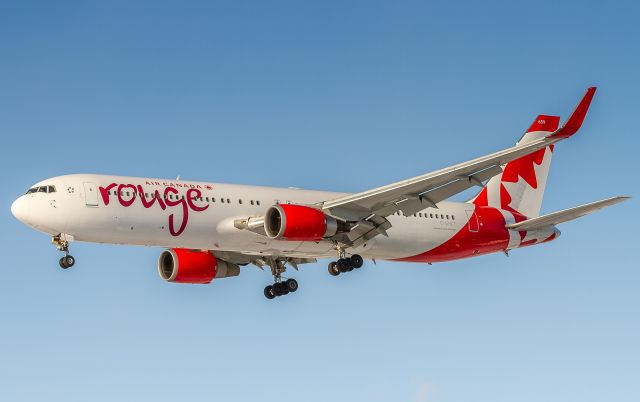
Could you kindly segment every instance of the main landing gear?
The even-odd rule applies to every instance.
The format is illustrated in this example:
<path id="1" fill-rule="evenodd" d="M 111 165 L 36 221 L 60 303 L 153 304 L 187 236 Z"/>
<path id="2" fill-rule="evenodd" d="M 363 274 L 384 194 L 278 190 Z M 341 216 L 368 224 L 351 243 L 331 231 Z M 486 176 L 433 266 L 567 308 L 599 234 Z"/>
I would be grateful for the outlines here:
<path id="1" fill-rule="evenodd" d="M 75 258 L 69 254 L 69 242 L 64 234 L 59 234 L 52 237 L 52 242 L 56 247 L 58 251 L 64 252 L 64 256 L 59 259 L 59 264 L 62 269 L 66 269 L 72 267 L 75 263 Z"/>
<path id="2" fill-rule="evenodd" d="M 295 279 L 291 278 L 284 280 L 282 279 L 282 275 L 286 270 L 285 261 L 281 259 L 274 259 L 269 262 L 274 280 L 274 284 L 266 286 L 264 289 L 264 294 L 267 299 L 274 299 L 275 297 L 282 296 L 298 291 L 298 283 Z"/>
<path id="3" fill-rule="evenodd" d="M 296 280 L 292 278 L 290 278 L 284 281 L 276 282 L 272 285 L 266 286 L 264 290 L 264 294 L 267 299 L 273 299 L 278 296 L 282 296 L 297 291 L 298 287 L 298 284 Z"/>
<path id="4" fill-rule="evenodd" d="M 351 272 L 354 268 L 358 269 L 362 267 L 364 262 L 363 258 L 359 254 L 355 254 L 350 257 L 343 256 L 336 261 L 330 262 L 328 266 L 328 272 L 333 276 L 337 276 L 341 273 Z"/>

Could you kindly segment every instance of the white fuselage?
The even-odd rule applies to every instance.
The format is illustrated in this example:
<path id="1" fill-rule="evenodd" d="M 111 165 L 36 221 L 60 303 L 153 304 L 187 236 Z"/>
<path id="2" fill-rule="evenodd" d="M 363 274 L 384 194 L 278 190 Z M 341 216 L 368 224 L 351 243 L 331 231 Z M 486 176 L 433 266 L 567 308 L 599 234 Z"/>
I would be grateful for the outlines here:
<path id="1" fill-rule="evenodd" d="M 234 220 L 263 216 L 268 207 L 275 204 L 312 204 L 341 197 L 343 193 L 306 190 L 172 180 L 86 174 L 76 174 L 51 178 L 36 184 L 34 188 L 45 186 L 56 190 L 34 192 L 23 195 L 12 206 L 13 213 L 22 221 L 40 231 L 53 235 L 64 233 L 76 241 L 228 251 L 256 255 L 273 255 L 287 257 L 331 257 L 336 255 L 334 244 L 328 241 L 309 242 L 277 240 L 246 230 L 234 227 Z M 354 250 L 365 258 L 396 259 L 420 254 L 446 242 L 465 226 L 475 207 L 470 203 L 440 202 L 437 209 L 429 208 L 414 216 L 393 215 L 388 218 L 392 225 L 387 236 L 378 236 Z"/>

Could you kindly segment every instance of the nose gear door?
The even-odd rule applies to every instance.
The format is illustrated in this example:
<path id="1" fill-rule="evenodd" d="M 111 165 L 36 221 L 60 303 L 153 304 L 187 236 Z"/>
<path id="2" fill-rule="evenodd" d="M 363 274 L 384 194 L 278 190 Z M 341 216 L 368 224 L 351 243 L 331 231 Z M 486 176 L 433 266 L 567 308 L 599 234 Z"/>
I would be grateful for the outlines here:
<path id="1" fill-rule="evenodd" d="M 96 184 L 92 182 L 83 182 L 84 189 L 86 206 L 93 207 L 98 207 L 98 192 Z"/>

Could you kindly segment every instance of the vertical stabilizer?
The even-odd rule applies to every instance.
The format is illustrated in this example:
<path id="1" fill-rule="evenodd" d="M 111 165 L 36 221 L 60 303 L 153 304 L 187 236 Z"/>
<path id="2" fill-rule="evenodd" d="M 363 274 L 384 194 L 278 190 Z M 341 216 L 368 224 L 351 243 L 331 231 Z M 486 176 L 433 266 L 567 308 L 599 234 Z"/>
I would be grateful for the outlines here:
<path id="1" fill-rule="evenodd" d="M 503 173 L 492 178 L 472 202 L 479 206 L 491 206 L 512 212 L 516 212 L 528 217 L 535 217 L 539 215 L 553 152 L 553 144 L 545 148 L 510 162 L 503 166 Z M 560 116 L 539 115 L 517 144 L 519 145 L 534 141 L 554 133 L 559 128 Z"/>

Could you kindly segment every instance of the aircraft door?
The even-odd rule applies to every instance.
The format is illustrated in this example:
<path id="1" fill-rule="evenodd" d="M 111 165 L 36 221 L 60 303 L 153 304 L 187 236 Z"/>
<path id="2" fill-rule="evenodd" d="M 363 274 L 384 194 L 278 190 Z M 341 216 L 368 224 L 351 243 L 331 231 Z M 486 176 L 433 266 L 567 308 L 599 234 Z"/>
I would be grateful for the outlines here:
<path id="1" fill-rule="evenodd" d="M 477 214 L 474 213 L 474 210 L 465 210 L 468 220 L 468 228 L 469 232 L 476 233 L 479 231 L 479 226 Z"/>
<path id="2" fill-rule="evenodd" d="M 92 182 L 84 182 L 83 184 L 85 196 L 85 200 L 86 206 L 93 207 L 98 207 L 98 192 L 96 184 Z"/>

